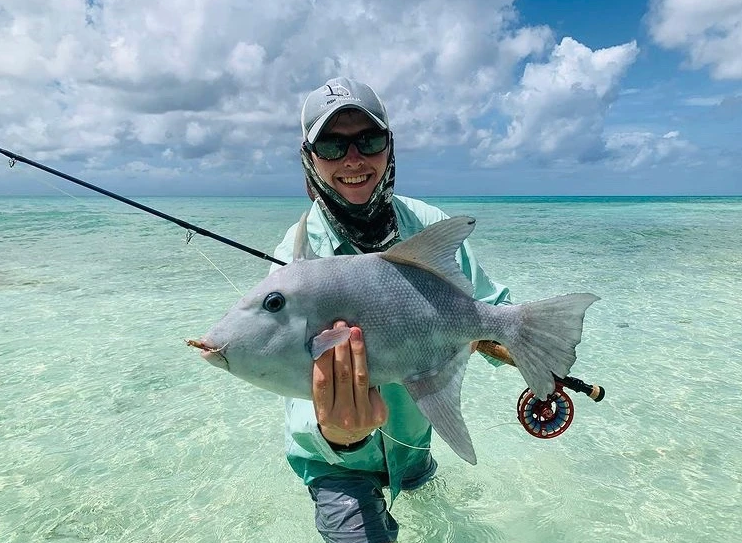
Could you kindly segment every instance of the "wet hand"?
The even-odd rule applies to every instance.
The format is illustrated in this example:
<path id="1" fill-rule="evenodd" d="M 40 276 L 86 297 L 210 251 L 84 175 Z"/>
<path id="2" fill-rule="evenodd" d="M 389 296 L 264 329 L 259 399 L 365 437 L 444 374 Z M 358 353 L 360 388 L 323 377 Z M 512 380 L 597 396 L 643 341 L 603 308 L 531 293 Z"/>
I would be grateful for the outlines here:
<path id="1" fill-rule="evenodd" d="M 369 382 L 365 346 L 360 328 L 352 327 L 350 340 L 322 354 L 316 361 L 313 368 L 313 398 L 317 420 L 322 434 L 328 442 L 339 445 L 348 445 L 361 441 L 375 429 L 384 424 L 388 417 L 387 407 L 376 388 L 369 388 Z M 347 326 L 344 322 L 339 321 L 334 324 L 334 328 Z"/>

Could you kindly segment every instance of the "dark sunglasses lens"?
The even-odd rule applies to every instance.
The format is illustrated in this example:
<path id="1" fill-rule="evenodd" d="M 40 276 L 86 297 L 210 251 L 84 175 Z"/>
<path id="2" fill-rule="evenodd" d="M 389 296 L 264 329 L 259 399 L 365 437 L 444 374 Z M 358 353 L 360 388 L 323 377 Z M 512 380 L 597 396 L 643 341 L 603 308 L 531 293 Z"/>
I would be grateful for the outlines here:
<path id="1" fill-rule="evenodd" d="M 326 139 L 318 139 L 314 145 L 314 152 L 323 159 L 333 160 L 341 158 L 346 154 L 349 147 L 349 141 L 344 139 L 332 138 Z"/>
<path id="2" fill-rule="evenodd" d="M 323 138 L 317 140 L 313 146 L 313 151 L 323 159 L 332 160 L 340 159 L 347 154 L 350 144 L 353 143 L 361 154 L 366 155 L 374 155 L 386 149 L 389 139 L 388 132 L 384 131 L 378 131 L 364 134 L 350 138 L 340 136 Z"/>
<path id="3" fill-rule="evenodd" d="M 382 151 L 387 147 L 388 141 L 388 134 L 385 132 L 377 132 L 379 133 L 368 134 L 358 139 L 355 143 L 360 153 L 367 155 L 371 155 L 376 154 Z"/>

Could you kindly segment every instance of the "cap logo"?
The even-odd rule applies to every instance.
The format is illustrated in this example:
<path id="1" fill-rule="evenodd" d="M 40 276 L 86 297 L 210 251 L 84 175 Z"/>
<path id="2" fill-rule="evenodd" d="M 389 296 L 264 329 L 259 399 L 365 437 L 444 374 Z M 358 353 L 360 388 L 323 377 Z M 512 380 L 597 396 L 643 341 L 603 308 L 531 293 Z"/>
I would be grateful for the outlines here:
<path id="1" fill-rule="evenodd" d="M 361 98 L 353 97 L 348 89 L 342 85 L 325 85 L 325 95 L 328 97 L 323 107 L 328 107 L 338 101 L 350 101 L 361 102 Z"/>
<path id="2" fill-rule="evenodd" d="M 338 97 L 350 96 L 350 91 L 342 85 L 336 85 L 334 86 L 326 85 L 327 91 L 326 96 L 340 96 Z"/>

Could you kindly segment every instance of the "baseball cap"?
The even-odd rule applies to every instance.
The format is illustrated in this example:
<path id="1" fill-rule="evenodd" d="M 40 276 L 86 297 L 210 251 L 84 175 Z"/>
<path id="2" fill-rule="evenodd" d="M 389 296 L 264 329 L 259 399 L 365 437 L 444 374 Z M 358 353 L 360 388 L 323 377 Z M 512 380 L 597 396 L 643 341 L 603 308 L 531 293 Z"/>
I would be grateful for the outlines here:
<path id="1" fill-rule="evenodd" d="M 310 143 L 314 143 L 329 119 L 339 111 L 347 109 L 357 109 L 366 113 L 381 129 L 388 129 L 388 119 L 385 107 L 373 89 L 367 85 L 344 77 L 329 79 L 323 86 L 311 92 L 305 101 L 302 109 L 301 118 L 304 139 Z"/>

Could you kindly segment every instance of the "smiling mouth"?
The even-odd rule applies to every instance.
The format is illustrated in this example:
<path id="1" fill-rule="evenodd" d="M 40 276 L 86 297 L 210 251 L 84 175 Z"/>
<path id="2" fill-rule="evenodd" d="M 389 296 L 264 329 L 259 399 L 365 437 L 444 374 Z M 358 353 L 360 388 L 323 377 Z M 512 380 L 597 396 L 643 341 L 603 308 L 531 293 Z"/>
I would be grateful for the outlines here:
<path id="1" fill-rule="evenodd" d="M 363 175 L 350 177 L 338 177 L 340 182 L 346 185 L 359 185 L 364 183 L 371 179 L 372 174 L 367 174 Z"/>

